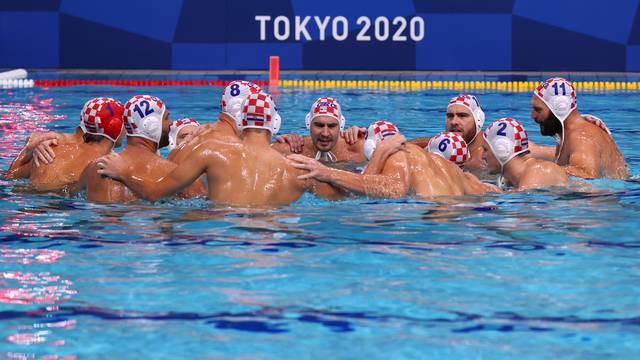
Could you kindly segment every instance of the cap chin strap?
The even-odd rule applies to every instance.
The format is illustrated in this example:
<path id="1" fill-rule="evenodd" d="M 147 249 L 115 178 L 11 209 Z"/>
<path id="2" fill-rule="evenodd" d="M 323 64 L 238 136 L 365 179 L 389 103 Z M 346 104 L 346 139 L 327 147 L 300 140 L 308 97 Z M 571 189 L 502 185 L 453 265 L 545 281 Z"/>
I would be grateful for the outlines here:
<path id="1" fill-rule="evenodd" d="M 467 143 L 467 146 L 470 147 L 473 143 L 477 137 L 481 132 L 482 131 L 478 131 L 478 130 L 476 127 L 476 132 L 471 141 Z"/>
<path id="2" fill-rule="evenodd" d="M 334 154 L 330 151 L 326 152 L 318 151 L 317 152 L 315 156 L 315 159 L 320 161 L 321 160 L 332 162 L 336 162 L 337 160 L 337 158 L 335 154 Z"/>
<path id="3" fill-rule="evenodd" d="M 564 144 L 564 137 L 565 133 L 564 128 L 564 123 L 565 122 L 561 121 L 562 135 L 556 134 L 553 136 L 555 141 L 559 146 L 559 150 L 558 148 L 557 154 L 554 161 L 555 162 L 557 163 L 561 154 Z"/>
<path id="4" fill-rule="evenodd" d="M 497 185 L 500 190 L 504 191 L 507 189 L 507 185 L 505 181 L 504 177 L 502 174 L 498 176 L 497 181 Z"/>

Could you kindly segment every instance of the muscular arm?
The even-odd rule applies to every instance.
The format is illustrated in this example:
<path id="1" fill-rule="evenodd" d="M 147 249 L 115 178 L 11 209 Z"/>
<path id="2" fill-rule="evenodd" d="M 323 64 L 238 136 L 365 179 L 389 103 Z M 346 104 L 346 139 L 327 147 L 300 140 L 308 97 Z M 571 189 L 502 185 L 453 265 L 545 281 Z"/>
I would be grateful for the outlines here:
<path id="1" fill-rule="evenodd" d="M 494 192 L 498 193 L 502 191 L 496 186 L 492 184 L 482 182 L 474 175 L 467 172 L 463 172 L 464 176 L 466 180 L 464 183 L 465 194 L 483 194 L 487 192 Z"/>
<path id="2" fill-rule="evenodd" d="M 305 189 L 310 192 L 311 192 L 317 196 L 330 200 L 338 200 L 343 199 L 348 196 L 347 192 L 340 188 L 335 187 L 328 183 L 322 182 L 312 179 L 310 180 L 305 180 L 306 184 Z"/>
<path id="3" fill-rule="evenodd" d="M 392 153 L 385 149 L 376 149 L 373 154 L 370 160 L 367 164 L 363 172 L 364 175 L 373 175 L 380 174 L 388 158 Z"/>
<path id="4" fill-rule="evenodd" d="M 408 195 L 409 189 L 409 170 L 407 165 L 405 153 L 399 152 L 389 157 L 379 175 L 363 175 L 353 174 L 358 177 L 348 177 L 343 175 L 334 179 L 334 184 L 356 193 L 363 194 L 370 197 L 383 198 L 400 198 Z"/>
<path id="5" fill-rule="evenodd" d="M 379 143 L 371 158 L 363 172 L 364 175 L 375 175 L 381 173 L 388 158 L 395 153 L 403 149 L 407 139 L 402 135 L 395 135 Z"/>
<path id="6" fill-rule="evenodd" d="M 49 156 L 53 157 L 55 155 L 51 149 L 51 145 L 57 145 L 59 141 L 63 140 L 64 136 L 54 132 L 34 132 L 28 139 L 26 145 L 18 154 L 11 164 L 5 175 L 8 179 L 27 178 L 30 176 L 32 168 L 32 160 L 34 157 L 34 150 L 41 144 L 43 144 L 42 151 L 47 151 Z M 46 163 L 45 159 L 40 159 L 45 163 Z"/>
<path id="7" fill-rule="evenodd" d="M 591 151 L 587 152 L 581 151 L 572 153 L 569 158 L 569 164 L 563 167 L 568 175 L 574 176 L 587 179 L 599 178 L 600 172 L 599 173 L 600 163 L 597 156 Z"/>
<path id="8" fill-rule="evenodd" d="M 29 178 L 31 174 L 32 166 L 30 161 L 23 164 L 16 164 L 17 157 L 6 172 L 4 176 L 8 179 Z"/>
<path id="9" fill-rule="evenodd" d="M 533 157 L 538 159 L 550 161 L 554 161 L 555 157 L 556 147 L 552 146 L 540 145 L 529 141 L 529 144 L 528 144 L 530 152 Z"/>
<path id="10" fill-rule="evenodd" d="M 530 189 L 546 187 L 566 184 L 569 181 L 567 175 L 562 167 L 550 162 L 542 163 L 529 167 L 528 170 L 522 178 L 518 186 L 519 191 Z"/>
<path id="11" fill-rule="evenodd" d="M 185 161 L 180 164 L 171 172 L 165 176 L 155 181 L 152 179 L 139 177 L 132 173 L 132 169 L 117 154 L 109 155 L 100 159 L 98 163 L 99 168 L 98 173 L 123 181 L 137 196 L 148 200 L 155 201 L 161 198 L 172 195 L 186 188 L 190 185 L 203 173 L 207 170 L 210 153 L 211 151 L 205 148 L 197 148 Z"/>
<path id="12" fill-rule="evenodd" d="M 292 152 L 288 143 L 275 142 L 271 144 L 272 148 L 280 153 L 285 156 L 291 154 L 292 154 Z"/>
<path id="13" fill-rule="evenodd" d="M 362 175 L 335 169 L 330 169 L 330 183 L 354 193 L 371 197 L 382 198 L 397 198 L 407 196 L 409 189 L 409 174 L 406 162 L 406 154 L 402 153 L 397 153 L 387 160 L 382 170 L 379 175 Z"/>

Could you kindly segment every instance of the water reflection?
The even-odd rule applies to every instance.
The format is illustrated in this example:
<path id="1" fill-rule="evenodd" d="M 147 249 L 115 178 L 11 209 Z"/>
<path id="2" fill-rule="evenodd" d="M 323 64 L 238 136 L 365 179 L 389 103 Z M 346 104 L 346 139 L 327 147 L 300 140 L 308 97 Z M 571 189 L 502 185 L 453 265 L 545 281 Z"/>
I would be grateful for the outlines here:
<path id="1" fill-rule="evenodd" d="M 67 319 L 51 322 L 49 318 L 60 310 L 58 304 L 68 301 L 77 292 L 72 289 L 73 283 L 69 280 L 48 271 L 26 271 L 37 265 L 44 264 L 50 266 L 66 255 L 64 251 L 47 249 L 14 249 L 0 248 L 0 302 L 15 309 L 25 309 L 14 313 L 22 312 L 27 319 L 38 318 L 45 320 L 29 324 L 22 322 L 18 325 L 7 327 L 1 332 L 6 342 L 19 347 L 15 349 L 22 349 L 26 346 L 36 347 L 40 350 L 42 346 L 49 347 L 59 347 L 65 345 L 64 334 L 58 330 L 72 330 L 78 321 L 74 319 Z M 59 357 L 55 355 L 39 355 L 35 353 L 7 352 L 3 355 L 8 358 L 25 359 L 33 359 L 37 357 L 43 359 L 66 358 L 70 359 L 74 356 Z"/>

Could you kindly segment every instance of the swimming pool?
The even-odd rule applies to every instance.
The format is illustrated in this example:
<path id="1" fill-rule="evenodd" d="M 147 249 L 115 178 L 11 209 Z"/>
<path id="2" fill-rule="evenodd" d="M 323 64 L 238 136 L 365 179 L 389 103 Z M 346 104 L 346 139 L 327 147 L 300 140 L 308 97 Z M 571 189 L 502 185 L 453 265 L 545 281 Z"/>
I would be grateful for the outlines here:
<path id="1" fill-rule="evenodd" d="M 0 181 L 0 355 L 10 358 L 74 357 L 83 358 L 143 358 L 471 358 L 636 358 L 640 353 L 640 271 L 639 252 L 640 186 L 635 181 L 590 181 L 591 191 L 561 190 L 461 198 L 447 205 L 409 199 L 387 200 L 355 199 L 332 203 L 307 195 L 289 207 L 273 210 L 257 210 L 209 207 L 204 200 L 175 200 L 129 205 L 94 205 L 83 200 L 24 193 L 19 182 Z M 81 104 L 93 96 L 111 96 L 123 101 L 138 93 L 149 93 L 164 99 L 174 119 L 186 115 L 208 123 L 218 116 L 221 86 L 134 87 L 81 86 L 22 89 L 0 92 L 0 168 L 5 170 L 29 133 L 42 127 L 69 133 L 76 125 Z M 318 95 L 335 95 L 343 104 L 348 125 L 365 125 L 382 117 L 394 121 L 409 138 L 442 131 L 446 102 L 457 92 L 445 90 L 413 91 L 375 89 L 311 89 L 283 88 L 277 101 L 283 118 L 282 132 L 305 132 L 304 116 Z M 611 92 L 604 94 L 577 93 L 580 110 L 600 116 L 610 128 L 634 175 L 638 175 L 640 152 L 637 145 L 640 94 Z M 509 115 L 522 121 L 534 141 L 551 145 L 550 138 L 543 138 L 529 115 L 530 93 L 487 91 L 479 96 L 489 121 Z"/>

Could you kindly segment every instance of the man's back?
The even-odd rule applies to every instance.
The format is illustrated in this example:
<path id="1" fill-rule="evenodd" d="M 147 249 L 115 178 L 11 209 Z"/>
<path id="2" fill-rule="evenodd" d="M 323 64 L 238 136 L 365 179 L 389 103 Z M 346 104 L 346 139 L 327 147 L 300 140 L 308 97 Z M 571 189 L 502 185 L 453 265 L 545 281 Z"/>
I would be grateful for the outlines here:
<path id="1" fill-rule="evenodd" d="M 169 155 L 167 159 L 177 164 L 181 163 L 186 160 L 196 147 L 205 142 L 210 140 L 217 141 L 215 140 L 226 141 L 237 141 L 239 138 L 233 129 L 231 124 L 220 119 L 212 124 L 202 125 L 203 132 L 190 140 L 186 143 L 174 149 Z"/>
<path id="2" fill-rule="evenodd" d="M 390 156 L 382 171 L 381 175 L 394 175 L 394 173 L 407 177 L 406 181 L 409 187 L 408 192 L 421 197 L 426 197 L 444 195 L 482 194 L 488 191 L 494 191 L 498 189 L 490 185 L 481 183 L 475 176 L 465 173 L 456 165 L 438 155 L 428 152 L 414 144 L 407 144 L 405 151 L 398 152 Z M 393 168 L 398 169 L 407 168 L 398 172 Z"/>
<path id="3" fill-rule="evenodd" d="M 32 165 L 30 180 L 35 189 L 39 191 L 56 191 L 65 189 L 76 184 L 86 166 L 94 159 L 105 154 L 104 149 L 85 143 L 65 143 L 53 148 L 55 155 L 55 161 L 49 164 L 43 165 L 37 167 Z"/>
<path id="4" fill-rule="evenodd" d="M 458 167 L 447 160 L 435 154 L 430 153 L 416 146 L 407 146 L 407 158 L 411 168 L 410 177 L 410 183 L 414 190 L 416 195 L 421 196 L 448 195 L 465 195 L 463 173 Z"/>
<path id="5" fill-rule="evenodd" d="M 199 151 L 208 163 L 207 170 L 209 199 L 217 202 L 236 205 L 273 206 L 287 205 L 296 200 L 301 196 L 307 186 L 305 182 L 297 179 L 301 172 L 290 165 L 285 157 L 265 143 L 257 143 L 249 141 L 229 141 L 225 142 L 210 140 L 203 144 Z"/>
<path id="6" fill-rule="evenodd" d="M 577 121 L 565 125 L 566 137 L 564 147 L 557 162 L 560 166 L 573 165 L 569 158 L 579 155 L 587 157 L 585 168 L 586 173 L 584 177 L 590 177 L 594 178 L 603 177 L 621 179 L 628 177 L 628 168 L 623 156 L 611 136 L 607 132 L 596 125 L 588 121 Z"/>
<path id="7" fill-rule="evenodd" d="M 97 172 L 98 168 L 94 160 L 87 168 L 83 175 L 83 181 L 86 185 L 87 193 L 87 199 L 94 202 L 113 203 L 119 203 L 135 201 L 140 199 L 122 183 L 100 175 Z M 128 146 L 119 154 L 129 163 L 136 175 L 146 177 L 155 180 L 159 179 L 172 171 L 177 165 L 170 161 L 163 158 L 155 153 L 135 148 L 136 147 Z M 191 197 L 205 194 L 205 188 L 198 179 L 195 183 L 179 195 L 186 197 Z"/>

